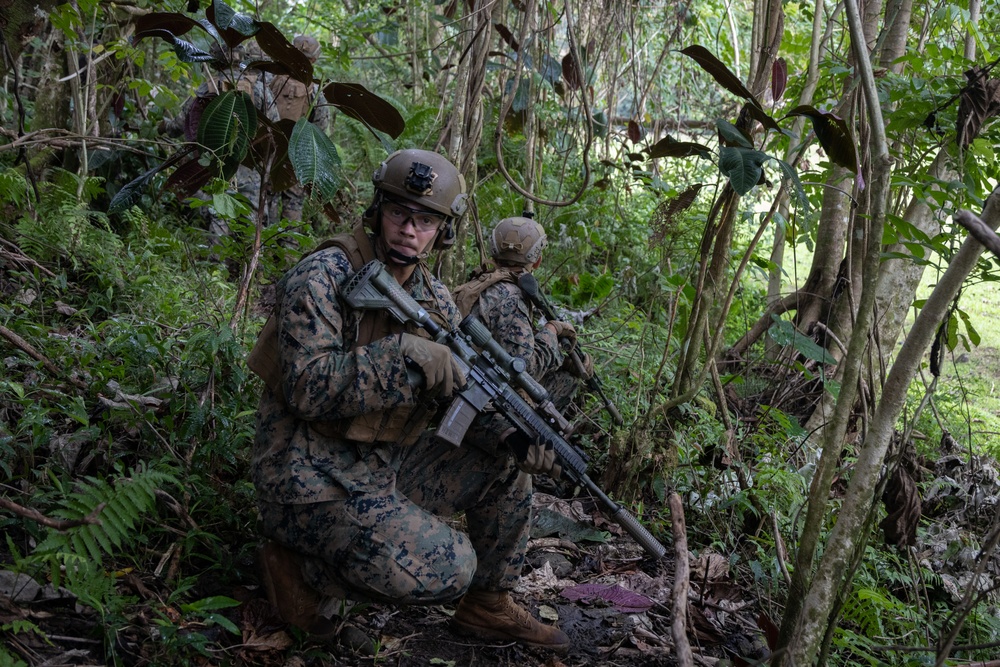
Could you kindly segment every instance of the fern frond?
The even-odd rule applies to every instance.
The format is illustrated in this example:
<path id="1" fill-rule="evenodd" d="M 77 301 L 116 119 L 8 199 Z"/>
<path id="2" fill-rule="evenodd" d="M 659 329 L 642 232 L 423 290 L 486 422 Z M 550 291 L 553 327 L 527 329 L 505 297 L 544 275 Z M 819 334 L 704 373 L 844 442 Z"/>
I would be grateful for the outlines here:
<path id="1" fill-rule="evenodd" d="M 87 524 L 75 527 L 63 532 L 50 531 L 34 552 L 36 560 L 47 560 L 54 577 L 62 562 L 68 557 L 86 560 L 98 568 L 105 554 L 112 554 L 129 542 L 130 535 L 148 512 L 154 508 L 157 488 L 178 483 L 172 475 L 159 470 L 145 468 L 141 466 L 111 483 L 94 477 L 87 477 L 74 491 L 63 498 L 61 506 L 50 511 L 50 515 L 69 520 L 79 520 L 91 515 L 99 506 L 104 505 L 98 516 L 101 524 Z"/>

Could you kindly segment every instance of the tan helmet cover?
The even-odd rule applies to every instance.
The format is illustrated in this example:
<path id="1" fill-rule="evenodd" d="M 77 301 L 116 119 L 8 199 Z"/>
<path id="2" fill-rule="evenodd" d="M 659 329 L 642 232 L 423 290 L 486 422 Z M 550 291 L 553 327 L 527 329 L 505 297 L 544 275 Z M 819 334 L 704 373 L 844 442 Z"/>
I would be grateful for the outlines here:
<path id="1" fill-rule="evenodd" d="M 376 189 L 421 205 L 429 209 L 454 218 L 462 217 L 467 207 L 467 197 L 464 177 L 458 171 L 446 158 L 434 152 L 417 149 L 407 149 L 393 153 L 375 170 L 372 179 Z"/>
<path id="2" fill-rule="evenodd" d="M 378 208 L 384 194 L 411 201 L 449 217 L 430 246 L 436 250 L 447 249 L 454 245 L 456 237 L 453 221 L 458 219 L 465 213 L 468 204 L 464 178 L 450 161 L 434 152 L 418 149 L 406 149 L 390 154 L 373 173 L 372 180 L 376 191 L 372 206 L 365 212 L 364 221 L 376 234 L 380 234 Z"/>
<path id="3" fill-rule="evenodd" d="M 547 244 L 547 237 L 541 225 L 533 219 L 524 217 L 509 217 L 499 221 L 492 232 L 489 242 L 489 250 L 492 257 L 498 261 L 527 265 L 534 264 L 541 256 L 543 250 Z"/>
<path id="4" fill-rule="evenodd" d="M 319 42 L 314 37 L 306 35 L 297 35 L 293 40 L 293 46 L 301 52 L 308 58 L 314 61 L 319 58 L 321 51 Z"/>

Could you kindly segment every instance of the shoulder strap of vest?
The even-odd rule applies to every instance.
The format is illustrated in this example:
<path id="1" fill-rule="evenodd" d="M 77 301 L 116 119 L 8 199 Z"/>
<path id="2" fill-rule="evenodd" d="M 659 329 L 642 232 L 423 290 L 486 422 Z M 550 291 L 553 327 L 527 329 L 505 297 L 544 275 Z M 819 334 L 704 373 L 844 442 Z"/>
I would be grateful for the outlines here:
<path id="1" fill-rule="evenodd" d="M 258 337 L 256 344 L 249 354 L 247 361 L 249 368 L 260 376 L 265 382 L 278 396 L 282 396 L 280 368 L 278 358 L 277 320 L 283 296 L 279 288 L 277 293 L 274 308 Z M 351 233 L 343 233 L 324 241 L 311 251 L 303 255 L 303 259 L 319 251 L 333 247 L 341 249 L 347 256 L 354 270 L 358 270 L 369 261 L 376 258 L 374 248 L 364 229 L 363 224 L 358 224 Z M 374 339 L 375 332 L 380 325 L 379 318 L 388 317 L 384 312 L 363 315 L 359 324 L 358 339 L 367 342 Z"/>
<path id="2" fill-rule="evenodd" d="M 344 233 L 336 235 L 322 242 L 314 249 L 305 255 L 303 259 L 314 253 L 333 247 L 339 248 L 347 255 L 352 267 L 355 271 L 359 269 L 370 261 L 376 258 L 374 248 L 361 223 L 354 227 L 351 233 Z"/>
<path id="3" fill-rule="evenodd" d="M 480 269 L 474 272 L 471 280 L 453 290 L 452 295 L 455 302 L 463 316 L 468 316 L 478 300 L 481 293 L 491 286 L 501 282 L 509 282 L 518 285 L 517 277 L 522 271 L 501 267 L 490 270 L 488 266 L 486 270 Z"/>

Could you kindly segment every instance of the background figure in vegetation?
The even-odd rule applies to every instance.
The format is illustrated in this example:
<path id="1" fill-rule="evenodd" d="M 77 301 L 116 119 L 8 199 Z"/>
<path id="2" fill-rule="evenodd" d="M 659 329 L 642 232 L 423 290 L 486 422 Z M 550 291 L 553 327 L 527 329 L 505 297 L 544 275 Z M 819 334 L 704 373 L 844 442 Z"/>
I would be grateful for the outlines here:
<path id="1" fill-rule="evenodd" d="M 474 272 L 471 280 L 455 289 L 452 294 L 463 315 L 473 314 L 478 317 L 507 352 L 526 361 L 528 372 L 548 390 L 556 407 L 562 411 L 570 404 L 582 381 L 569 355 L 563 355 L 563 349 L 569 350 L 576 341 L 576 332 L 571 323 L 551 320 L 536 329 L 532 306 L 518 285 L 519 276 L 540 267 L 547 238 L 543 228 L 537 221 L 524 217 L 510 217 L 499 221 L 488 238 L 489 252 L 495 264 L 482 267 Z M 584 354 L 583 363 L 588 378 L 593 372 L 591 356 Z"/>
<path id="2" fill-rule="evenodd" d="M 184 103 L 179 114 L 161 124 L 161 130 L 170 136 L 183 136 L 187 141 L 197 142 L 198 126 L 205 108 L 219 95 L 230 90 L 238 90 L 250 95 L 258 112 L 275 122 L 279 118 L 272 94 L 258 70 L 247 68 L 244 63 L 248 53 L 245 43 L 226 52 L 215 43 L 209 51 L 214 58 L 212 64 L 220 68 L 213 76 L 208 77 Z M 256 211 L 259 204 L 261 177 L 257 170 L 241 164 L 237 169 L 234 179 L 237 192 L 247 198 L 252 211 Z M 210 244 L 215 246 L 220 238 L 230 234 L 228 222 L 217 214 L 212 207 L 208 207 Z M 198 197 L 208 199 L 207 195 L 199 192 Z"/>
<path id="3" fill-rule="evenodd" d="M 461 629 L 482 635 L 565 650 L 569 640 L 563 632 L 537 621 L 509 595 L 520 575 L 529 534 L 531 482 L 505 447 L 498 446 L 500 428 L 489 432 L 490 419 L 476 439 L 483 447 L 455 447 L 425 435 L 438 406 L 446 406 L 465 380 L 449 349 L 413 325 L 402 325 L 384 310 L 351 311 L 346 307 L 340 292 L 349 277 L 373 258 L 379 258 L 396 280 L 440 325 L 455 329 L 462 318 L 445 286 L 432 276 L 424 260 L 432 249 L 445 249 L 454 242 L 453 222 L 466 211 L 465 181 L 450 162 L 430 151 L 406 150 L 391 154 L 374 173 L 375 194 L 362 226 L 329 240 L 291 269 L 277 285 L 275 308 L 247 362 L 266 384 L 259 405 L 252 467 L 265 543 L 260 551 L 263 585 L 284 620 L 319 636 L 332 634 L 337 626 L 319 613 L 323 595 L 404 604 L 438 604 L 462 597 L 453 619 Z M 454 529 L 449 520 L 464 510 L 469 533 Z M 409 377 L 414 368 L 422 376 L 417 383 Z"/>
<path id="4" fill-rule="evenodd" d="M 294 122 L 308 115 L 310 121 L 325 133 L 329 124 L 329 109 L 321 103 L 319 84 L 313 83 L 308 86 L 301 82 L 286 75 L 279 75 L 269 81 L 269 88 L 274 97 L 279 117 Z M 271 200 L 270 220 L 277 221 L 283 217 L 288 220 L 298 222 L 302 220 L 304 202 L 307 195 L 302 185 L 297 183 L 290 188 L 273 196 Z M 318 59 L 321 51 L 319 43 L 313 36 L 299 35 L 293 39 L 293 45 L 301 51 L 314 65 Z M 323 232 L 317 229 L 317 233 Z"/>

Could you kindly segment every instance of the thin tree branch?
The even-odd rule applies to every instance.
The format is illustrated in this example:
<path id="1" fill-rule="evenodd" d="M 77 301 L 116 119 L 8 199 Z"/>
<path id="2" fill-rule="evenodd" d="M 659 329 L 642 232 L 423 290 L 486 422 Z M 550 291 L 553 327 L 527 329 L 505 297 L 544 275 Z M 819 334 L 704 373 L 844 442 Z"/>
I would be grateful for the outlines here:
<path id="1" fill-rule="evenodd" d="M 691 649 L 686 632 L 686 620 L 690 569 L 683 506 L 679 495 L 674 491 L 669 497 L 670 516 L 675 545 L 675 571 L 672 598 L 672 635 L 675 646 L 675 654 L 678 664 L 682 667 L 692 667 L 694 663 Z"/>
<path id="2" fill-rule="evenodd" d="M 61 531 L 82 525 L 102 525 L 98 517 L 107 503 L 101 503 L 87 516 L 81 519 L 67 520 L 52 519 L 33 509 L 21 505 L 0 496 L 0 507 L 42 525 Z"/>
<path id="3" fill-rule="evenodd" d="M 46 370 L 53 375 L 58 377 L 63 375 L 63 371 L 58 368 L 46 357 L 39 352 L 30 344 L 14 332 L 0 324 L 0 335 L 16 347 L 24 352 L 37 361 L 41 362 Z M 78 378 L 72 377 L 68 377 L 68 381 L 79 389 L 86 391 L 90 388 L 88 384 Z"/>

